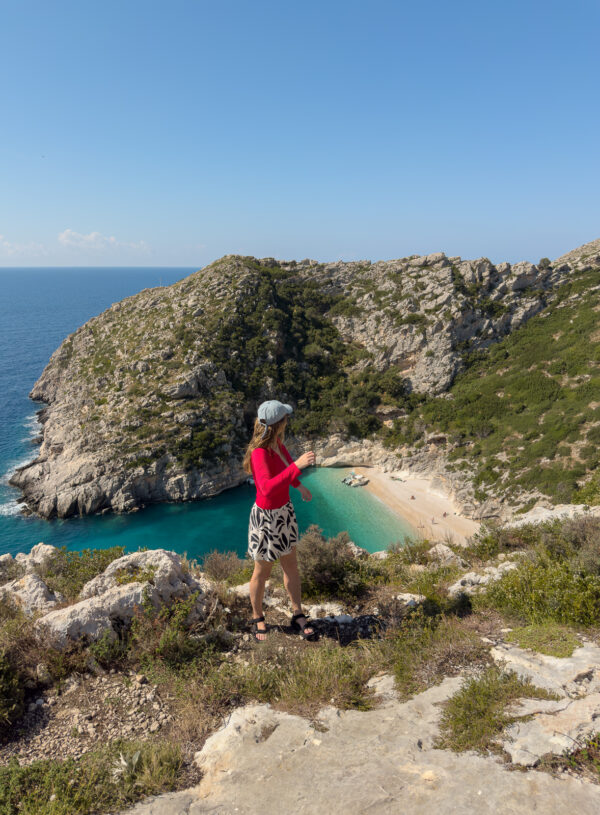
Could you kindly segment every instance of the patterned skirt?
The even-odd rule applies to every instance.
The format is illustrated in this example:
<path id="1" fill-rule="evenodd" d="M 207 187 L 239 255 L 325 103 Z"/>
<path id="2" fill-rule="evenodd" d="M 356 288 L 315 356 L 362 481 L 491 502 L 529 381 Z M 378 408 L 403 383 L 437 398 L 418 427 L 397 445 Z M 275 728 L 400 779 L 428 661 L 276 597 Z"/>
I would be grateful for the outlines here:
<path id="1" fill-rule="evenodd" d="M 250 513 L 248 533 L 248 556 L 255 560 L 275 561 L 283 555 L 289 554 L 298 541 L 298 525 L 293 505 L 290 501 L 282 507 L 274 509 L 264 509 L 254 504 Z"/>

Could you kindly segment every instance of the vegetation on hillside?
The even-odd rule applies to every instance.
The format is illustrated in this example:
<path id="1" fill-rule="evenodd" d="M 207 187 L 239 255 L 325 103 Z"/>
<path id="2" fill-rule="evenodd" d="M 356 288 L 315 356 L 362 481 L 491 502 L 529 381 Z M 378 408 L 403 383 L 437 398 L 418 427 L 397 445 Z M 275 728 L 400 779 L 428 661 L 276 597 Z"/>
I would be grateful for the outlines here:
<path id="1" fill-rule="evenodd" d="M 573 276 L 556 290 L 546 309 L 487 350 L 465 355 L 466 370 L 457 376 L 450 390 L 451 398 L 428 397 L 407 416 L 396 421 L 393 429 L 384 431 L 385 444 L 393 448 L 403 444 L 413 444 L 427 432 L 445 433 L 451 468 L 472 470 L 480 499 L 492 494 L 508 500 L 536 489 L 558 503 L 600 503 L 600 485 L 598 472 L 600 429 L 600 335 L 597 331 L 597 313 L 600 306 L 599 268 Z"/>
<path id="2" fill-rule="evenodd" d="M 494 667 L 483 635 L 497 636 L 509 626 L 514 630 L 509 637 L 524 647 L 559 656 L 571 654 L 582 633 L 598 642 L 600 627 L 600 520 L 590 517 L 508 529 L 487 525 L 460 554 L 473 569 L 520 551 L 518 567 L 474 597 L 449 598 L 446 587 L 457 578 L 458 567 L 442 567 L 428 559 L 429 540 L 395 545 L 383 561 L 354 551 L 343 534 L 327 540 L 316 526 L 309 528 L 298 545 L 306 596 L 346 603 L 354 616 L 371 615 L 379 620 L 368 638 L 354 637 L 347 641 L 326 636 L 310 644 L 287 632 L 288 618 L 269 608 L 271 628 L 266 644 L 243 638 L 250 614 L 248 600 L 231 592 L 228 587 L 248 579 L 247 563 L 232 553 L 208 553 L 202 569 L 217 582 L 208 620 L 189 623 L 190 597 L 156 611 L 150 602 L 138 609 L 132 623 L 115 642 L 106 637 L 92 644 L 81 641 L 59 653 L 38 637 L 32 621 L 5 603 L 0 610 L 0 731 L 5 742 L 30 699 L 49 691 L 59 699 L 67 677 L 88 672 L 91 663 L 127 676 L 142 671 L 163 697 L 172 699 L 173 722 L 160 738 L 144 742 L 120 741 L 87 751 L 80 759 L 38 761 L 27 767 L 13 761 L 0 772 L 0 812 L 37 814 L 111 812 L 148 794 L 183 786 L 189 778 L 191 757 L 231 708 L 256 699 L 283 709 L 310 716 L 331 702 L 342 708 L 367 709 L 378 703 L 366 683 L 381 670 L 394 674 L 398 694 L 405 699 L 459 672 L 470 678 L 444 707 L 440 745 L 454 749 L 496 750 L 495 740 L 511 719 L 505 711 L 511 701 L 526 696 L 546 698 L 547 694 Z M 46 572 L 72 599 L 81 580 L 102 570 L 118 551 L 94 550 L 74 559 L 62 551 Z M 580 749 L 570 765 L 600 781 L 594 762 L 597 751 L 591 738 L 589 747 Z M 395 599 L 399 591 L 423 594 L 427 600 L 412 612 Z M 280 571 L 273 569 L 271 590 L 285 603 Z M 556 772 L 570 760 L 566 758 L 543 765 Z M 43 662 L 48 668 L 49 678 L 41 679 L 36 667 Z"/>

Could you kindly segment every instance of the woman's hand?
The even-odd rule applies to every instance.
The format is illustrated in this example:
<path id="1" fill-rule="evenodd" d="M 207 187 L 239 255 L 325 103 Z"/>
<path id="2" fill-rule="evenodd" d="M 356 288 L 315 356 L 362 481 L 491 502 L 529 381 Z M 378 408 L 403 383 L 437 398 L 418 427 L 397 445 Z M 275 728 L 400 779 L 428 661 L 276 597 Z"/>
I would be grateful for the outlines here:
<path id="1" fill-rule="evenodd" d="M 315 454 L 312 450 L 301 455 L 295 462 L 296 465 L 299 469 L 303 469 L 307 467 L 315 464 Z"/>
<path id="2" fill-rule="evenodd" d="M 310 491 L 303 485 L 300 485 L 299 490 L 304 501 L 309 501 L 312 499 L 312 495 Z"/>

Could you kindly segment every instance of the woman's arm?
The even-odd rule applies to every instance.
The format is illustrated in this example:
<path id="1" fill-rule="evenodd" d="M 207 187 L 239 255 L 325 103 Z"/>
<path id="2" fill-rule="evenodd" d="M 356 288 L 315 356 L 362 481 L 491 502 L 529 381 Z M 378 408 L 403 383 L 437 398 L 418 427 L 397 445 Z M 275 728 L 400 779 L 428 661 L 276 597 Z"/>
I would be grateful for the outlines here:
<path id="1" fill-rule="evenodd" d="M 279 487 L 283 484 L 292 482 L 297 479 L 301 471 L 293 461 L 289 466 L 275 476 L 271 476 L 268 466 L 267 457 L 267 451 L 263 448 L 256 448 L 251 455 L 251 459 L 253 467 L 255 482 L 262 494 L 268 497 Z"/>
<path id="2" fill-rule="evenodd" d="M 289 452 L 280 438 L 279 441 L 280 448 L 286 460 L 291 464 L 293 460 Z M 295 488 L 300 488 L 300 480 L 296 477 L 291 483 Z"/>

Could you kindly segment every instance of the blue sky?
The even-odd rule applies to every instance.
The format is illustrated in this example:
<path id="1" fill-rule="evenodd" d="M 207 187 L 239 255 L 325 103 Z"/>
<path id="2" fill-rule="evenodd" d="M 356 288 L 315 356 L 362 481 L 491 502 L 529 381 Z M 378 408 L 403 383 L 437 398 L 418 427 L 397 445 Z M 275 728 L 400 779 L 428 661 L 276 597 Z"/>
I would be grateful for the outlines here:
<path id="1" fill-rule="evenodd" d="M 170 265 L 199 267 L 227 253 L 296 258 L 376 260 L 439 251 L 468 258 L 488 255 L 494 262 L 553 257 L 600 236 L 599 59 L 600 4 L 596 0 L 472 2 L 337 1 L 145 0 L 0 0 L 0 191 L 0 265 Z"/>

